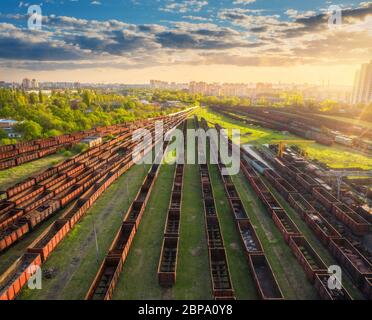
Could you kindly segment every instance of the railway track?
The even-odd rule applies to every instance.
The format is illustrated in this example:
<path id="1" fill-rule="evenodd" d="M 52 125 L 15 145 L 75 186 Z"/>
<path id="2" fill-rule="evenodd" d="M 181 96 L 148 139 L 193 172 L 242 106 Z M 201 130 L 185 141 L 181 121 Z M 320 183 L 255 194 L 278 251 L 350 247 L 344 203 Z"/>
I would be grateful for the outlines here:
<path id="1" fill-rule="evenodd" d="M 180 232 L 181 209 L 184 180 L 184 164 L 179 164 L 177 163 L 173 179 L 173 184 L 167 216 L 164 229 L 164 235 L 157 273 L 159 283 L 163 288 L 172 288 L 176 282 Z M 187 119 L 183 125 L 184 143 L 185 149 L 186 151 L 187 123 Z M 183 154 L 183 158 L 185 158 L 185 154 Z"/>
<path id="2" fill-rule="evenodd" d="M 70 134 L 61 135 L 56 137 L 41 139 L 10 145 L 0 146 L 0 170 L 2 170 L 18 166 L 24 163 L 36 160 L 55 153 L 60 150 L 66 148 L 70 148 L 81 141 L 82 139 L 97 136 L 104 138 L 109 135 L 117 135 L 126 131 L 131 124 L 129 123 L 122 123 L 124 124 L 102 127 L 98 127 L 94 129 L 82 131 Z"/>
<path id="3" fill-rule="evenodd" d="M 254 168 L 250 164 L 243 156 L 241 163 L 241 168 L 247 180 L 252 187 L 276 225 L 281 234 L 302 267 L 307 277 L 317 290 L 322 299 L 341 300 L 350 300 L 351 296 L 343 286 L 341 289 L 329 289 L 327 285 L 324 281 L 325 276 L 328 275 L 328 268 L 316 252 L 308 242 L 299 229 L 279 203 Z M 242 147 L 241 152 L 248 158 L 252 158 Z M 217 130 L 221 129 L 220 125 L 216 125 Z M 228 138 L 229 145 L 232 145 L 232 141 Z"/>
<path id="4" fill-rule="evenodd" d="M 139 227 L 149 198 L 154 184 L 158 175 L 161 161 L 165 153 L 162 155 L 156 155 L 158 161 L 156 161 L 151 167 L 135 199 L 132 203 L 125 215 L 121 227 L 116 236 L 111 246 L 107 255 L 99 269 L 94 280 L 85 297 L 86 300 L 112 300 L 113 293 L 131 247 L 133 239 Z M 184 117 L 168 129 L 175 128 L 188 117 Z M 163 146 L 163 151 L 167 149 L 168 141 Z"/>
<path id="5" fill-rule="evenodd" d="M 355 234 L 352 238 L 349 233 L 352 232 L 360 236 L 369 232 L 368 222 L 362 220 L 356 217 L 357 213 L 353 212 L 350 215 L 351 209 L 342 204 L 329 193 L 314 180 L 300 172 L 289 168 L 283 161 L 278 159 L 273 156 L 271 159 L 266 154 L 266 160 L 271 162 L 277 170 L 275 171 L 269 169 L 265 170 L 264 174 L 266 178 L 278 191 L 283 197 L 307 224 L 315 235 L 325 247 L 335 258 L 348 273 L 355 284 L 364 294 L 366 298 L 370 298 L 371 286 L 372 265 L 368 259 L 355 247 Z M 328 219 L 332 215 L 345 227 L 340 230 L 340 228 L 335 228 L 335 219 Z M 352 231 L 346 232 L 348 227 Z M 357 221 L 363 221 L 363 223 L 357 223 Z"/>
<path id="6" fill-rule="evenodd" d="M 87 180 L 84 184 L 80 184 L 78 188 L 79 192 L 76 191 L 76 186 L 69 187 L 65 190 L 73 189 L 71 194 L 64 190 L 58 199 L 65 204 L 72 202 L 74 198 L 80 196 L 79 199 L 72 203 L 62 217 L 58 220 L 49 228 L 27 249 L 27 253 L 17 261 L 4 272 L 0 279 L 0 299 L 14 299 L 26 282 L 23 280 L 32 275 L 32 273 L 23 261 L 29 261 L 28 257 L 32 255 L 36 257 L 29 265 L 39 265 L 45 261 L 49 255 L 63 238 L 83 216 L 101 194 L 121 175 L 131 167 L 136 159 L 132 158 L 133 143 L 126 141 L 126 147 L 117 148 L 116 151 L 120 150 L 121 154 L 114 157 L 106 151 L 98 149 L 98 152 L 94 151 L 94 155 L 100 151 L 106 154 L 107 158 L 112 158 L 111 162 L 104 162 L 101 158 L 92 163 L 103 162 L 103 164 L 99 163 L 93 172 L 94 177 Z M 165 129 L 173 128 L 188 115 L 188 111 L 169 118 L 166 122 Z M 141 158 L 147 153 L 152 150 L 154 143 L 150 143 L 143 153 L 137 155 L 137 159 Z M 114 149 L 119 145 L 115 142 L 110 141 L 111 145 Z M 123 137 L 119 136 L 117 141 L 125 141 Z M 59 166 L 65 168 L 69 166 L 65 163 Z M 49 174 L 43 173 L 44 177 L 49 177 Z M 132 209 L 136 210 L 136 203 Z M 152 134 L 154 137 L 154 131 L 152 128 Z M 161 137 L 157 137 L 158 141 Z"/>
<path id="7" fill-rule="evenodd" d="M 111 170 L 120 163 L 128 160 L 135 145 L 132 141 L 132 132 L 139 124 L 135 126 L 130 128 L 112 140 L 89 150 L 47 170 L 36 176 L 28 179 L 6 190 L 6 199 L 0 200 L 0 253 L 8 248 L 21 239 L 27 234 L 32 232 L 39 224 L 64 207 L 80 195 L 85 192 L 98 180 L 104 176 Z M 152 134 L 155 132 L 154 121 L 146 121 L 144 128 L 148 128 Z M 163 117 L 166 125 L 172 118 Z"/>
<path id="8" fill-rule="evenodd" d="M 200 158 L 207 158 L 203 150 L 199 148 L 198 153 L 200 178 L 202 189 L 204 209 L 205 222 L 208 246 L 209 259 L 209 263 L 213 296 L 215 300 L 235 300 L 235 294 L 232 283 L 225 249 L 216 207 L 211 180 L 210 178 L 208 164 L 201 164 Z M 196 128 L 199 129 L 199 122 L 196 116 L 194 119 Z"/>
<path id="9" fill-rule="evenodd" d="M 254 228 L 246 212 L 237 190 L 230 176 L 228 175 L 223 175 L 224 170 L 226 167 L 221 161 L 220 153 L 214 157 L 218 160 L 217 166 L 220 178 L 224 186 L 225 193 L 229 204 L 230 210 L 234 220 L 237 232 L 242 244 L 249 268 L 252 274 L 253 280 L 256 286 L 257 292 L 259 297 L 264 300 L 283 300 L 284 297 L 269 263 L 265 255 L 263 248 Z M 202 127 L 206 130 L 208 129 L 208 125 L 204 118 L 202 119 Z M 210 141 L 210 144 L 214 143 L 216 145 L 217 141 Z M 218 150 L 216 147 L 212 150 Z"/>

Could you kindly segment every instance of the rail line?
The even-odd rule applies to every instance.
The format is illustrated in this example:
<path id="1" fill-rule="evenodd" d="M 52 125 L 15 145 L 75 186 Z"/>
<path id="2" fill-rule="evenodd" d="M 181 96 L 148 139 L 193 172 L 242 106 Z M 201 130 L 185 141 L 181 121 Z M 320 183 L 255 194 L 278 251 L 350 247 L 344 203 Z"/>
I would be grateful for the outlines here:
<path id="1" fill-rule="evenodd" d="M 179 241 L 180 233 L 181 210 L 184 180 L 184 164 L 178 164 L 177 162 L 174 175 L 171 196 L 166 220 L 164 230 L 164 235 L 157 273 L 159 283 L 162 287 L 167 288 L 173 287 L 176 282 L 176 278 L 178 262 Z M 183 124 L 184 141 L 185 151 L 186 149 L 187 120 Z M 186 156 L 183 153 L 183 158 Z"/>
<path id="2" fill-rule="evenodd" d="M 160 161 L 156 161 L 151 167 L 135 199 L 132 203 L 125 215 L 121 227 L 116 236 L 110 248 L 91 285 L 85 298 L 87 300 L 111 300 L 116 286 L 132 244 L 132 242 L 138 229 L 154 184 L 157 178 L 160 167 Z M 173 126 L 174 128 L 184 121 L 186 117 L 184 117 Z M 165 151 L 162 155 L 156 154 L 157 160 L 161 160 L 165 154 Z M 168 143 L 165 141 L 162 152 L 166 150 Z"/>
<path id="3" fill-rule="evenodd" d="M 90 179 L 85 187 L 80 186 L 81 189 L 77 196 L 81 195 L 78 200 L 71 204 L 63 216 L 54 223 L 28 248 L 26 253 L 12 265 L 4 273 L 0 278 L 0 300 L 9 300 L 14 299 L 26 283 L 28 278 L 32 276 L 34 272 L 32 266 L 36 265 L 40 266 L 44 262 L 59 243 L 83 216 L 96 200 L 114 181 L 131 167 L 136 159 L 132 158 L 133 143 L 126 141 L 126 148 L 120 148 L 122 155 L 116 155 L 108 165 L 105 161 L 100 167 L 102 171 L 93 170 L 94 177 Z M 184 118 L 188 116 L 188 111 L 169 118 L 166 122 L 166 130 L 172 128 L 180 123 Z M 136 156 L 139 159 L 152 150 L 153 145 L 163 137 L 158 136 L 156 141 L 149 144 L 144 151 Z M 71 193 L 65 193 L 62 198 L 67 203 L 73 200 Z M 133 213 L 138 209 L 138 204 L 133 205 Z M 119 141 L 124 139 L 122 137 L 118 137 Z M 110 152 L 106 155 L 110 158 Z M 153 174 L 149 172 L 149 177 Z M 151 134 L 154 135 L 154 129 Z M 111 143 L 115 146 L 117 144 Z"/>
<path id="4" fill-rule="evenodd" d="M 368 259 L 343 235 L 338 232 L 334 227 L 328 216 L 333 214 L 340 221 L 351 229 L 353 233 L 360 235 L 370 232 L 368 222 L 357 217 L 358 214 L 336 199 L 323 187 L 316 181 L 302 172 L 293 170 L 296 167 L 289 168 L 289 165 L 273 156 L 272 158 L 264 155 L 267 161 L 273 164 L 277 171 L 266 169 L 263 174 L 269 182 L 274 186 L 295 211 L 307 224 L 326 249 L 330 252 L 346 271 L 350 274 L 351 278 L 356 285 L 364 294 L 366 298 L 370 298 L 372 290 L 371 284 L 372 270 L 372 265 Z"/>
<path id="5" fill-rule="evenodd" d="M 235 300 L 235 294 L 232 283 L 225 249 L 216 207 L 214 195 L 209 173 L 208 164 L 201 164 L 201 158 L 206 158 L 203 148 L 198 148 L 199 169 L 200 175 L 200 180 L 202 188 L 205 220 L 206 231 L 208 247 L 210 272 L 212 288 L 212 293 L 215 300 Z M 195 115 L 194 119 L 196 129 L 200 128 L 198 119 Z"/>
<path id="6" fill-rule="evenodd" d="M 85 192 L 98 180 L 104 176 L 113 168 L 126 159 L 135 145 L 131 142 L 133 131 L 139 124 L 130 128 L 112 140 L 89 150 L 47 170 L 36 176 L 28 179 L 6 190 L 6 199 L 0 200 L 0 253 L 11 246 L 25 235 L 33 231 L 39 224 L 64 207 L 80 195 Z M 141 123 L 153 134 L 155 130 L 154 125 L 154 121 L 146 121 Z M 173 117 L 162 117 L 166 125 L 172 121 Z"/>
<path id="7" fill-rule="evenodd" d="M 255 283 L 258 295 L 262 300 L 283 300 L 284 297 L 269 263 L 265 255 L 262 245 L 248 216 L 239 195 L 231 178 L 229 175 L 223 175 L 223 169 L 227 168 L 221 161 L 220 153 L 215 156 L 218 161 L 217 166 L 220 178 L 224 186 L 225 193 L 228 200 L 229 205 L 241 243 L 246 257 L 248 265 L 252 273 L 253 279 Z M 202 126 L 205 130 L 208 129 L 208 125 L 204 118 L 202 119 Z M 214 143 L 216 146 L 216 141 L 210 139 L 210 143 Z M 216 147 L 214 150 L 218 150 Z"/>
<path id="8" fill-rule="evenodd" d="M 330 289 L 324 279 L 329 278 L 327 267 L 318 254 L 303 235 L 297 226 L 282 207 L 261 178 L 252 165 L 251 166 L 244 156 L 241 161 L 241 168 L 247 180 L 265 207 L 287 244 L 291 249 L 298 262 L 302 266 L 307 277 L 317 290 L 322 299 L 339 300 L 351 300 L 351 296 L 343 286 L 339 289 Z M 241 153 L 249 158 L 253 158 L 242 148 Z M 216 123 L 216 128 L 218 131 L 223 128 Z M 233 142 L 227 137 L 230 147 Z"/>

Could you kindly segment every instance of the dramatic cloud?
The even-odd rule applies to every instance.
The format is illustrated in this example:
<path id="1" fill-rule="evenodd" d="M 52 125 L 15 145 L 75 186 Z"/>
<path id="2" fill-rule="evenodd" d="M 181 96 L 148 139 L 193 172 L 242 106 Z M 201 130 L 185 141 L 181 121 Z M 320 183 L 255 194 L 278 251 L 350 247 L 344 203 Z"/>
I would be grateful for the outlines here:
<path id="1" fill-rule="evenodd" d="M 183 64 L 202 65 L 218 64 L 240 66 L 283 66 L 319 63 L 333 64 L 369 60 L 372 55 L 372 33 L 370 29 L 372 24 L 372 3 L 363 3 L 359 7 L 347 8 L 342 11 L 343 23 L 339 28 L 328 28 L 328 12 L 302 11 L 295 9 L 285 9 L 281 14 L 268 14 L 263 10 L 244 7 L 225 8 L 217 11 L 214 19 L 192 14 L 207 8 L 208 1 L 185 0 L 185 1 L 167 1 L 161 9 L 164 12 L 178 12 L 185 20 L 178 20 L 155 24 L 135 24 L 112 19 L 104 21 L 81 19 L 75 17 L 51 15 L 43 17 L 43 31 L 31 31 L 21 24 L 28 17 L 20 14 L 0 14 L 0 18 L 7 22 L 0 23 L 0 67 L 5 67 L 46 70 L 83 68 L 84 69 L 110 66 L 114 68 L 137 68 Z M 246 5 L 255 1 L 236 0 L 233 5 Z"/>

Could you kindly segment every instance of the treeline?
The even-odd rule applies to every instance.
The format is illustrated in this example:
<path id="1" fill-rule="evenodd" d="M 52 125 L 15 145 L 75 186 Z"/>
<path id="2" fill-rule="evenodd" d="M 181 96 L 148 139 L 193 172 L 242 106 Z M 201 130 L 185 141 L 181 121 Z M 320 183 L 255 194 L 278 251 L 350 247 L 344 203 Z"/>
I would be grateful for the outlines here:
<path id="1" fill-rule="evenodd" d="M 102 92 L 90 90 L 76 91 L 53 92 L 49 95 L 46 95 L 41 92 L 26 92 L 22 90 L 0 89 L 0 118 L 16 120 L 20 122 L 15 126 L 14 130 L 22 135 L 22 140 L 27 140 L 54 136 L 66 133 L 71 133 L 77 131 L 90 129 L 94 127 L 116 124 L 143 118 L 154 117 L 178 111 L 181 108 L 163 108 L 158 105 L 142 103 L 136 96 Z M 15 143 L 14 139 L 7 139 L 7 133 L 2 129 L 0 129 L 1 144 Z"/>

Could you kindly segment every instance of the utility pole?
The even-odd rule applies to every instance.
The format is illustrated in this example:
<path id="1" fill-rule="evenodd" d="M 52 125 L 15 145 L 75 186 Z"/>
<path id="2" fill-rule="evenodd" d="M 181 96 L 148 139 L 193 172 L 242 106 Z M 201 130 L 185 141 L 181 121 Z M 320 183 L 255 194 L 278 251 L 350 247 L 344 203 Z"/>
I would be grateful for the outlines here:
<path id="1" fill-rule="evenodd" d="M 96 259 L 98 266 L 99 264 L 99 248 L 97 234 L 95 224 L 94 216 L 92 215 L 93 230 L 95 239 L 96 253 Z"/>

